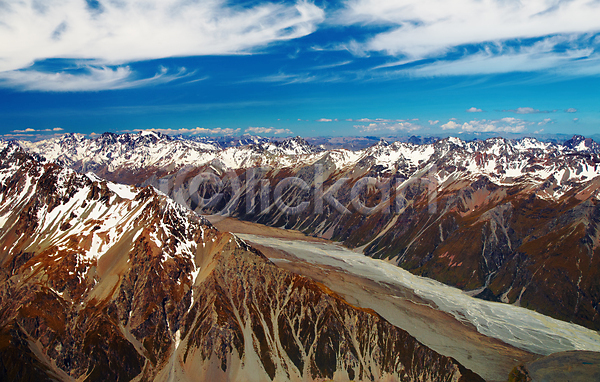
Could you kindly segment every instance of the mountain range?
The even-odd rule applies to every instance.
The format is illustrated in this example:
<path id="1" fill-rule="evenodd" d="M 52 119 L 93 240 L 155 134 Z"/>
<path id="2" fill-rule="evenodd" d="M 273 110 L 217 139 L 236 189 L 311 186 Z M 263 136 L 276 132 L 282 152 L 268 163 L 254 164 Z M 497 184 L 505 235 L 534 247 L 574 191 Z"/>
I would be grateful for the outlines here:
<path id="1" fill-rule="evenodd" d="M 577 135 L 561 144 L 528 138 L 513 140 L 498 138 L 466 142 L 456 138 L 448 138 L 424 144 L 382 141 L 363 150 L 331 149 L 311 145 L 299 137 L 276 142 L 272 141 L 223 148 L 205 141 L 177 139 L 151 132 L 119 135 L 107 133 L 93 140 L 74 134 L 35 143 L 19 142 L 22 147 L 51 161 L 83 173 L 91 171 L 103 178 L 122 183 L 154 186 L 180 203 L 205 214 L 226 215 L 271 226 L 297 229 L 311 235 L 338 241 L 351 248 L 359 248 L 368 256 L 387 259 L 415 274 L 429 277 L 460 288 L 478 297 L 523 306 L 560 319 L 577 323 L 596 330 L 600 329 L 599 227 L 598 188 L 600 184 L 600 144 Z M 302 179 L 303 187 L 291 184 L 279 189 L 281 195 L 275 195 L 277 185 L 291 177 Z M 292 215 L 284 206 L 299 206 L 304 202 L 307 208 Z M 217 185 L 206 181 L 206 174 L 213 174 L 222 182 Z M 217 191 L 224 197 L 206 204 Z M 324 202 L 316 202 L 316 194 L 326 197 Z M 358 196 L 352 193 L 353 188 L 362 190 Z"/>
<path id="2" fill-rule="evenodd" d="M 453 359 L 434 352 L 374 312 L 352 306 L 323 285 L 276 266 L 260 253 L 232 234 L 219 232 L 207 221 L 151 187 L 138 188 L 105 181 L 92 174 L 81 174 L 24 151 L 20 146 L 10 142 L 0 151 L 0 262 L 0 380 L 121 381 L 268 381 L 335 380 L 470 381 L 483 380 Z"/>
<path id="3" fill-rule="evenodd" d="M 433 380 L 479 378 L 452 359 L 437 354 L 373 312 L 356 308 L 321 284 L 279 268 L 235 236 L 217 231 L 201 214 L 217 222 L 228 216 L 273 227 L 299 230 L 311 236 L 333 240 L 373 258 L 383 259 L 416 275 L 430 277 L 478 298 L 520 306 L 595 330 L 600 330 L 599 226 L 600 144 L 577 135 L 560 143 L 527 138 L 512 140 L 500 138 L 466 141 L 457 138 L 383 140 L 365 148 L 332 148 L 331 141 L 316 146 L 299 137 L 280 140 L 252 137 L 226 139 L 170 137 L 153 131 L 134 134 L 104 134 L 92 139 L 74 133 L 38 142 L 2 142 L 2 227 L 3 264 L 7 264 L 2 303 L 4 359 L 9 359 L 15 348 L 28 354 L 27 366 L 18 370 L 5 366 L 5 373 L 40 373 L 49 378 L 132 378 L 168 380 L 171 376 L 191 380 L 198 374 L 239 381 L 250 372 L 260 380 L 301 380 L 305 378 L 380 379 L 387 375 L 408 381 L 428 375 Z M 408 364 L 401 354 L 417 354 L 419 348 L 435 359 L 432 369 L 410 363 L 411 375 L 397 372 Z M 89 344 L 93 326 L 111 341 L 93 343 L 99 355 L 87 363 L 78 352 L 82 344 Z M 38 306 L 46 303 L 58 309 L 61 325 L 40 314 Z M 115 359 L 128 356 L 135 370 L 114 369 Z M 376 354 L 384 348 L 399 354 L 391 364 Z M 111 377 L 95 373 L 91 365 L 106 362 Z M 78 327 L 68 342 L 53 343 L 72 327 Z M 317 338 L 327 338 L 335 351 L 321 349 Z M 393 346 L 412 341 L 417 344 L 402 352 Z M 297 342 L 314 330 L 311 344 Z M 334 355 L 325 364 L 319 363 L 323 352 Z M 356 341 L 356 322 L 366 325 Z M 390 336 L 399 340 L 397 344 L 377 342 Z M 204 332 L 190 332 L 200 319 Z M 286 317 L 288 328 L 273 317 Z M 158 293 L 149 292 L 156 283 L 162 286 Z M 329 320 L 325 326 L 317 318 L 324 315 Z M 331 330 L 351 325 L 352 331 Z M 57 176 L 40 176 L 48 169 Z M 203 296 L 201 305 L 193 296 Z M 197 354 L 188 362 L 187 353 Z"/>

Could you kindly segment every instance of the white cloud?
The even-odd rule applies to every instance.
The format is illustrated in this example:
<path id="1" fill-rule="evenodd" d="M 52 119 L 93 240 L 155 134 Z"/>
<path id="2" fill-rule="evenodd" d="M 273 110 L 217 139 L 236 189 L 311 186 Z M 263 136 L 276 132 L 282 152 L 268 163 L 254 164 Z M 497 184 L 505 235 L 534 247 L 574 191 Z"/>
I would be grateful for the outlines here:
<path id="1" fill-rule="evenodd" d="M 384 131 L 388 131 L 393 132 L 400 131 L 409 132 L 417 130 L 424 128 L 423 127 L 415 123 L 408 121 L 401 122 L 374 122 L 367 125 L 355 125 L 354 127 L 360 131 L 364 133 L 371 133 Z"/>
<path id="2" fill-rule="evenodd" d="M 318 24 L 324 19 L 324 11 L 310 2 L 300 0 L 296 4 L 270 3 L 255 4 L 248 7 L 231 7 L 226 0 L 198 1 L 164 0 L 135 0 L 101 1 L 99 9 L 90 9 L 85 0 L 24 0 L 3 2 L 0 14 L 0 71 L 12 71 L 30 66 L 34 61 L 49 58 L 88 59 L 95 60 L 96 65 L 118 65 L 135 61 L 178 56 L 238 54 L 251 52 L 270 43 L 302 37 L 313 32 Z"/>
<path id="3" fill-rule="evenodd" d="M 567 113 L 576 113 L 578 110 L 575 108 L 569 108 L 564 111 Z"/>
<path id="4" fill-rule="evenodd" d="M 305 74 L 293 74 L 280 73 L 261 77 L 252 77 L 239 82 L 242 83 L 251 83 L 255 82 L 270 83 L 279 83 L 285 85 L 301 83 L 307 83 L 316 81 L 320 79 L 323 80 L 318 76 L 312 75 L 304 73 Z"/>
<path id="5" fill-rule="evenodd" d="M 536 109 L 529 107 L 520 107 L 516 109 L 503 110 L 503 112 L 512 112 L 518 114 L 529 114 L 548 113 L 552 113 L 556 111 L 556 110 L 549 111 Z"/>
<path id="6" fill-rule="evenodd" d="M 478 120 L 474 120 L 460 124 L 452 120 L 440 126 L 444 130 L 455 129 L 459 129 L 464 132 L 504 132 L 517 133 L 525 131 L 527 127 L 535 123 L 515 118 L 503 118 L 496 120 L 488 120 L 484 119 Z M 548 123 L 546 122 L 542 124 Z"/>
<path id="7" fill-rule="evenodd" d="M 24 133 L 43 132 L 54 132 L 63 131 L 63 129 L 59 127 L 56 127 L 56 128 L 49 129 L 51 128 L 43 129 L 39 129 L 27 128 L 23 130 L 13 130 L 12 133 Z"/>
<path id="8" fill-rule="evenodd" d="M 547 118 L 543 120 L 537 123 L 539 124 L 537 125 L 541 126 L 545 125 L 549 123 L 551 123 L 554 121 L 550 118 Z"/>
<path id="9" fill-rule="evenodd" d="M 519 114 L 527 114 L 540 113 L 540 110 L 531 108 L 532 107 L 519 107 L 519 108 L 512 110 L 506 110 L 512 112 Z"/>
<path id="10" fill-rule="evenodd" d="M 274 135 L 286 134 L 290 135 L 294 133 L 291 130 L 287 129 L 278 129 L 271 127 L 267 128 L 263 127 L 250 127 L 245 130 L 246 133 L 263 134 L 276 134 Z"/>
<path id="11" fill-rule="evenodd" d="M 378 118 L 361 118 L 359 119 L 354 119 L 356 120 L 348 119 L 346 120 L 349 121 L 360 122 L 371 123 L 389 123 L 400 122 L 404 122 L 411 121 L 408 119 L 398 119 Z M 415 121 L 419 119 L 413 119 Z"/>
<path id="12" fill-rule="evenodd" d="M 452 120 L 450 120 L 450 121 L 446 123 L 441 125 L 442 130 L 456 129 L 460 127 L 460 124 L 459 124 Z"/>
<path id="13" fill-rule="evenodd" d="M 430 120 L 428 121 L 431 126 L 436 125 L 441 121 L 437 120 Z"/>
<path id="14" fill-rule="evenodd" d="M 367 23 L 391 26 L 391 30 L 376 35 L 364 44 L 364 49 L 374 51 L 385 51 L 393 55 L 402 55 L 417 59 L 436 56 L 460 45 L 504 41 L 512 39 L 531 38 L 562 34 L 582 34 L 600 29 L 600 2 L 585 0 L 559 1 L 536 0 L 522 1 L 462 0 L 453 1 L 435 0 L 351 0 L 337 21 L 343 24 Z"/>
<path id="15" fill-rule="evenodd" d="M 474 108 L 476 107 L 472 107 L 468 109 L 465 111 L 471 113 L 482 112 L 482 109 Z"/>
<path id="16" fill-rule="evenodd" d="M 63 92 L 92 91 L 114 89 L 134 88 L 152 84 L 165 83 L 190 75 L 182 68 L 177 73 L 169 74 L 167 69 L 163 68 L 152 77 L 140 79 L 136 78 L 135 73 L 131 71 L 129 67 L 119 67 L 115 68 L 86 66 L 76 74 L 67 72 L 50 73 L 32 70 L 20 70 L 0 72 L 0 86 L 15 88 L 26 91 L 44 91 Z"/>
<path id="17" fill-rule="evenodd" d="M 235 129 L 229 128 L 207 128 L 198 127 L 190 129 L 186 128 L 174 129 L 169 128 L 165 129 L 137 129 L 133 131 L 149 131 L 162 132 L 160 133 L 175 135 L 173 134 L 194 135 L 234 135 L 240 132 L 242 130 L 239 128 Z"/>
<path id="18" fill-rule="evenodd" d="M 599 47 L 600 39 L 591 37 L 600 30 L 600 2 L 585 0 L 539 0 L 517 1 L 485 0 L 351 0 L 335 21 L 341 25 L 370 24 L 385 26 L 387 30 L 372 37 L 353 49 L 365 55 L 372 51 L 384 52 L 397 58 L 394 62 L 378 67 L 383 68 L 412 62 L 418 66 L 399 70 L 399 74 L 425 77 L 434 76 L 465 75 L 538 71 L 553 68 L 565 75 L 591 75 L 600 73 L 600 57 L 591 46 Z M 420 59 L 436 59 L 425 63 L 419 63 Z M 452 58 L 445 57 L 449 52 L 453 53 Z M 463 49 L 470 44 L 472 49 Z"/>
<path id="19" fill-rule="evenodd" d="M 488 74 L 518 72 L 533 72 L 554 69 L 558 74 L 569 75 L 591 75 L 600 73 L 600 57 L 590 48 L 578 49 L 577 47 L 561 52 L 553 51 L 556 47 L 562 44 L 570 44 L 572 39 L 562 36 L 554 36 L 538 42 L 530 46 L 511 46 L 503 42 L 493 42 L 494 49 L 487 46 L 474 53 L 464 53 L 459 59 L 446 60 L 441 57 L 433 63 L 418 65 L 413 68 L 396 71 L 396 74 L 423 77 Z"/>
<path id="20" fill-rule="evenodd" d="M 316 121 L 318 122 L 330 122 L 334 121 L 331 119 L 325 118 L 321 118 Z"/>

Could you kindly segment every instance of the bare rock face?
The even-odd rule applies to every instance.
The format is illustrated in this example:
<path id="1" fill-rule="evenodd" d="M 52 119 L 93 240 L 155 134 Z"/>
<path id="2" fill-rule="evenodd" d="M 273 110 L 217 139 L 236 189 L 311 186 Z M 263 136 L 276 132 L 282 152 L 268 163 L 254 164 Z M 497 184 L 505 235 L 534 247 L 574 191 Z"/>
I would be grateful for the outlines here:
<path id="1" fill-rule="evenodd" d="M 0 154 L 0 380 L 170 381 L 301 381 L 312 380 L 449 381 L 478 381 L 482 379 L 450 358 L 438 354 L 372 312 L 353 307 L 320 284 L 281 269 L 233 235 L 218 232 L 204 220 L 149 187 L 141 189 L 107 182 L 51 164 L 43 164 L 14 145 L 8 145 Z"/>

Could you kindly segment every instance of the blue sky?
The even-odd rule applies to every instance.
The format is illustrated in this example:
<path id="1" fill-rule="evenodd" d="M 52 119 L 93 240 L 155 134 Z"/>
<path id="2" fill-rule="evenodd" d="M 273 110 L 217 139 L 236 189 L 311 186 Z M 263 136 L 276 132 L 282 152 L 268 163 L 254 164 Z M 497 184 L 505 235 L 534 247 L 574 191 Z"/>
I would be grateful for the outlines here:
<path id="1" fill-rule="evenodd" d="M 180 0 L 4 0 L 0 2 L 0 133 L 4 138 L 36 139 L 72 131 L 85 134 L 153 129 L 167 133 L 196 135 L 251 134 L 283 136 L 354 135 L 435 135 L 580 134 L 590 136 L 600 133 L 600 1 L 592 0 L 354 0 L 345 2 Z"/>

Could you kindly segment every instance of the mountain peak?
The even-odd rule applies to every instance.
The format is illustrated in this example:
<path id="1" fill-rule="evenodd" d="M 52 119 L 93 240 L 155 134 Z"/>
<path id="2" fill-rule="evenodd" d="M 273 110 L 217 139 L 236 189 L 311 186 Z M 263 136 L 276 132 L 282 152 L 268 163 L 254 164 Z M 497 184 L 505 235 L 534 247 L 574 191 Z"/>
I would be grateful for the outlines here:
<path id="1" fill-rule="evenodd" d="M 563 145 L 568 148 L 579 152 L 583 152 L 600 153 L 600 145 L 590 138 L 586 138 L 580 135 L 575 135 L 569 140 L 565 141 Z"/>
<path id="2" fill-rule="evenodd" d="M 386 147 L 390 145 L 388 141 L 384 138 L 381 138 L 377 144 L 379 146 Z"/>
<path id="3" fill-rule="evenodd" d="M 283 150 L 286 155 L 300 155 L 313 153 L 319 151 L 319 149 L 309 143 L 303 138 L 298 136 L 292 138 L 288 138 L 280 142 L 278 146 Z"/>

